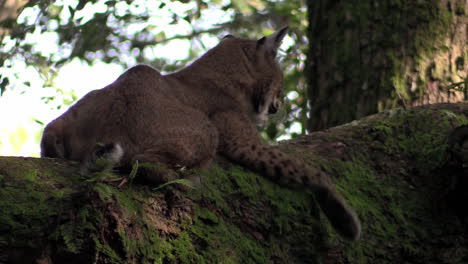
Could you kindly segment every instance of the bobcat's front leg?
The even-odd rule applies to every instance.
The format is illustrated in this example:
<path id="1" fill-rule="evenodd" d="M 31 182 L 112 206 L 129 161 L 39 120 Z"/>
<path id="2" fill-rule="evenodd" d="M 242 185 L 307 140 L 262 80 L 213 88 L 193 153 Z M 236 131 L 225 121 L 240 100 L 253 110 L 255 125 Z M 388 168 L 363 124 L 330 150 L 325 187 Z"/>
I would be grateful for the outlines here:
<path id="1" fill-rule="evenodd" d="M 321 208 L 336 230 L 343 236 L 348 239 L 355 240 L 359 238 L 360 234 L 360 223 L 355 213 L 346 203 L 336 190 L 328 175 L 317 169 L 311 168 L 306 165 L 297 159 L 282 152 L 278 149 L 267 145 L 263 143 L 249 118 L 237 112 L 223 112 L 214 116 L 213 120 L 218 129 L 220 141 L 219 144 L 219 152 L 223 155 L 235 162 L 263 174 L 272 180 L 280 184 L 291 188 L 308 190 L 313 192 Z"/>

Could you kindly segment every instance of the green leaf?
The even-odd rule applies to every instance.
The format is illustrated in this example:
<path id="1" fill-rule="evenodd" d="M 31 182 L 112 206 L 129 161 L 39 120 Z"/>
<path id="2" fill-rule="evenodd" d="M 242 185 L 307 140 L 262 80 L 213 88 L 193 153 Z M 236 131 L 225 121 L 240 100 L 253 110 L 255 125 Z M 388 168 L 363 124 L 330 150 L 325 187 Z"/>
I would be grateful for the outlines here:
<path id="1" fill-rule="evenodd" d="M 4 91 L 6 90 L 6 86 L 10 85 L 9 84 L 9 80 L 6 76 L 5 79 L 4 77 L 0 83 L 0 96 L 3 95 Z"/>
<path id="2" fill-rule="evenodd" d="M 159 190 L 167 186 L 174 184 L 181 184 L 186 186 L 190 188 L 194 188 L 194 187 L 193 183 L 189 180 L 185 179 L 177 179 L 165 183 L 155 188 L 153 188 L 154 191 Z"/>
<path id="3" fill-rule="evenodd" d="M 128 177 L 131 182 L 135 177 L 137 173 L 139 167 L 139 163 L 137 159 L 133 165 L 132 164 L 132 169 Z"/>
<path id="4" fill-rule="evenodd" d="M 45 124 L 41 121 L 37 119 L 34 119 L 34 123 L 35 122 L 40 125 L 44 125 Z"/>

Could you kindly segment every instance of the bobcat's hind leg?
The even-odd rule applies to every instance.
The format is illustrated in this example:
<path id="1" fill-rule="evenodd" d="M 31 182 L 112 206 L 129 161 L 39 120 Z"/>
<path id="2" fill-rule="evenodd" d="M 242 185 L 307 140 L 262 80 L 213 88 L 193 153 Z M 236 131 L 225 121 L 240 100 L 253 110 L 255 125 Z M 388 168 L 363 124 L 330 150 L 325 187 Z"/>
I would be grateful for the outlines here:
<path id="1" fill-rule="evenodd" d="M 171 166 L 168 159 L 167 155 L 162 155 L 159 151 L 155 150 L 148 150 L 141 154 L 137 155 L 133 158 L 133 164 L 138 161 L 139 166 L 137 180 L 146 183 L 153 185 L 158 185 L 178 178 L 178 174 L 174 171 L 175 167 L 175 164 Z"/>
<path id="2" fill-rule="evenodd" d="M 143 163 L 142 169 L 144 172 L 138 177 L 147 182 L 153 184 L 159 184 L 179 178 L 190 173 L 191 169 L 202 169 L 207 167 L 216 154 L 218 143 L 218 133 L 216 129 L 207 118 L 198 111 L 187 109 L 180 107 L 171 112 L 167 119 L 153 121 L 159 125 L 151 130 L 150 130 L 142 143 L 142 147 L 135 152 L 136 155 L 131 155 L 132 162 L 138 160 L 140 164 Z M 179 170 L 183 168 L 187 170 L 189 173 L 176 173 L 175 170 Z"/>
<path id="3" fill-rule="evenodd" d="M 144 153 L 134 156 L 133 163 L 138 160 L 141 165 L 139 168 L 140 173 L 138 177 L 143 181 L 152 184 L 158 185 L 176 179 L 180 177 L 176 171 L 182 169 L 190 170 L 191 169 L 204 169 L 209 167 L 216 153 L 216 148 L 214 144 L 212 145 L 202 144 L 202 147 L 195 143 L 184 142 L 180 143 L 171 142 L 171 144 L 160 145 L 147 150 Z M 189 171 L 185 178 L 196 184 L 200 182 L 199 175 L 196 173 L 192 173 Z"/>

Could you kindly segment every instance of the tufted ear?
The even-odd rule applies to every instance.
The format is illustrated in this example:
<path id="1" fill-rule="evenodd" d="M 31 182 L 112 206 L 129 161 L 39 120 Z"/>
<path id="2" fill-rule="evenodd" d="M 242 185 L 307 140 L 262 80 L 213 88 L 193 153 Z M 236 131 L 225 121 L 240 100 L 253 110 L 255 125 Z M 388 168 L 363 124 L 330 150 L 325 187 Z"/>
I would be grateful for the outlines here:
<path id="1" fill-rule="evenodd" d="M 268 36 L 263 37 L 257 41 L 257 47 L 261 46 L 265 46 L 268 49 L 272 51 L 275 56 L 276 52 L 279 47 L 280 46 L 283 39 L 287 33 L 288 31 L 288 26 L 287 26 Z"/>
<path id="2" fill-rule="evenodd" d="M 222 38 L 222 40 L 230 38 L 236 38 L 232 35 L 230 34 L 227 35 Z"/>

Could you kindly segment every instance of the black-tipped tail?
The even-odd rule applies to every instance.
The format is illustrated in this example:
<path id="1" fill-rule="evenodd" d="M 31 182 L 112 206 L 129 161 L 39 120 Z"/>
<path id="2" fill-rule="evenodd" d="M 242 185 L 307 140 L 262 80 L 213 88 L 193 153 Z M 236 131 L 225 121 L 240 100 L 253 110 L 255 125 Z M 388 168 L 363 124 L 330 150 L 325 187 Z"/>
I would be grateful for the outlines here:
<path id="1" fill-rule="evenodd" d="M 92 153 L 87 157 L 85 159 L 82 164 L 81 169 L 81 174 L 84 175 L 90 172 L 94 172 L 107 171 L 113 169 L 121 160 L 123 158 L 124 152 L 123 148 L 117 143 L 112 143 L 108 144 L 96 144 Z"/>
<path id="2" fill-rule="evenodd" d="M 96 146 L 96 148 L 94 152 L 95 159 L 102 158 L 106 159 L 107 161 L 113 165 L 117 164 L 122 159 L 124 152 L 122 147 L 117 143 L 111 143 L 109 144 Z"/>
<path id="3" fill-rule="evenodd" d="M 354 241 L 359 239 L 361 234 L 361 227 L 360 222 L 355 212 L 350 208 L 339 194 L 327 188 L 322 188 L 316 191 L 315 195 L 316 199 L 320 206 L 322 210 L 329 220 L 334 228 L 340 235 L 349 240 Z"/>

